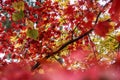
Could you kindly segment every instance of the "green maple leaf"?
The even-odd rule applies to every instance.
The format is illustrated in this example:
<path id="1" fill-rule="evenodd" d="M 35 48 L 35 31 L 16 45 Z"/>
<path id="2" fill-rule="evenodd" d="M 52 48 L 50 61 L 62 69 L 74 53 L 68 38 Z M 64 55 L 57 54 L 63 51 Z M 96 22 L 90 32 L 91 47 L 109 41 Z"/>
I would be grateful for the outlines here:
<path id="1" fill-rule="evenodd" d="M 23 18 L 24 16 L 24 12 L 22 11 L 18 12 L 16 12 L 12 14 L 12 17 L 13 21 L 17 21 Z"/>
<path id="2" fill-rule="evenodd" d="M 38 36 L 39 35 L 38 30 L 34 29 L 28 29 L 27 32 L 27 36 L 30 38 L 37 40 Z"/>

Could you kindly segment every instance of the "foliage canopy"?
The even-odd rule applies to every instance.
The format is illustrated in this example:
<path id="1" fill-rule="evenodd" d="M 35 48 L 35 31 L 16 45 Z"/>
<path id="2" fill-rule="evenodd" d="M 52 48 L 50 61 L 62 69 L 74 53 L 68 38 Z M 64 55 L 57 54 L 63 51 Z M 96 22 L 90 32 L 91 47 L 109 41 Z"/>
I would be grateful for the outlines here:
<path id="1" fill-rule="evenodd" d="M 70 0 L 36 0 L 35 2 L 31 2 L 24 0 L 4 0 L 6 1 L 1 0 L 0 3 L 0 54 L 5 56 L 0 58 L 0 80 L 119 80 L 120 68 L 120 53 L 119 49 L 120 45 L 120 28 L 119 30 L 120 22 L 120 5 L 119 7 L 120 0 L 102 0 L 104 4 L 101 4 L 100 0 L 75 0 L 74 3 L 71 3 Z"/>

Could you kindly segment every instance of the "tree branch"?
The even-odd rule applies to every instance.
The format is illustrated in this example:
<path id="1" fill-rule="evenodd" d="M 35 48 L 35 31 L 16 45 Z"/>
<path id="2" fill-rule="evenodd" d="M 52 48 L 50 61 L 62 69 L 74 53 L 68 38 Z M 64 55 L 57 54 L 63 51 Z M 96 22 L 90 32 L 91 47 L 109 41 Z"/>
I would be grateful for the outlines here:
<path id="1" fill-rule="evenodd" d="M 50 58 L 49 57 L 54 55 L 66 47 L 70 44 L 79 40 L 80 39 L 81 39 L 86 36 L 93 31 L 93 28 L 91 29 L 87 32 L 76 38 L 69 41 L 64 44 L 56 51 L 51 54 L 46 56 L 46 58 Z"/>

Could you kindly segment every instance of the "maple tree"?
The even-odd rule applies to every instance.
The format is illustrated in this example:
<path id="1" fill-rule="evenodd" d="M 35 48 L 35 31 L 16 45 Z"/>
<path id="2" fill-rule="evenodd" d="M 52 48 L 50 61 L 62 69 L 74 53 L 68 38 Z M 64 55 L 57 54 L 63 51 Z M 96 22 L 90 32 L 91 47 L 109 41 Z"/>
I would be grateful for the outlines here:
<path id="1" fill-rule="evenodd" d="M 1 0 L 0 3 L 0 54 L 5 55 L 0 58 L 0 80 L 120 80 L 119 74 L 120 72 L 120 53 L 119 49 L 120 43 L 120 32 L 119 28 L 120 24 L 120 11 L 119 0 L 101 0 L 105 4 L 101 4 L 100 0 L 74 0 L 74 4 L 69 0 L 37 0 L 31 4 L 28 0 L 4 0 L 6 1 Z"/>

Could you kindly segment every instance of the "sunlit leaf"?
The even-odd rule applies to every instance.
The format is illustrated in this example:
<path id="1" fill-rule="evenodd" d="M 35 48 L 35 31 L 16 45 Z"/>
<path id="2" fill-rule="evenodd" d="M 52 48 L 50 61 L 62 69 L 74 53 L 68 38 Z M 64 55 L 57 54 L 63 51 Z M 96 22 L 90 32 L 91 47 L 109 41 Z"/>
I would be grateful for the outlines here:
<path id="1" fill-rule="evenodd" d="M 119 44 L 117 40 L 119 38 L 115 39 L 117 38 L 112 34 L 114 33 L 110 33 L 108 36 L 107 35 L 105 39 L 100 39 L 100 37 L 94 37 L 93 40 L 96 46 L 97 51 L 100 53 L 110 53 L 112 51 L 116 50 Z"/>
<path id="2" fill-rule="evenodd" d="M 24 12 L 22 11 L 18 12 L 16 12 L 12 14 L 12 17 L 13 21 L 17 21 L 23 18 L 24 18 Z"/>
<path id="3" fill-rule="evenodd" d="M 34 23 L 30 20 L 26 19 L 25 23 L 27 24 L 25 25 L 33 29 L 34 25 Z"/>
<path id="4" fill-rule="evenodd" d="M 23 11 L 24 9 L 24 2 L 22 1 L 18 1 L 20 2 L 16 2 L 12 3 L 13 8 L 17 11 Z"/>
<path id="5" fill-rule="evenodd" d="M 99 21 L 105 21 L 109 19 L 110 19 L 110 15 L 108 14 L 103 14 L 102 17 L 99 18 Z"/>
<path id="6" fill-rule="evenodd" d="M 13 42 L 17 41 L 17 36 L 11 36 L 10 39 L 11 42 Z"/>
<path id="7" fill-rule="evenodd" d="M 18 43 L 13 46 L 16 48 L 18 48 L 22 46 L 22 44 Z"/>
<path id="8" fill-rule="evenodd" d="M 103 37 L 104 37 L 109 33 L 112 28 L 112 27 L 108 21 L 102 21 L 104 22 L 99 22 L 95 28 L 95 33 L 100 36 Z"/>
<path id="9" fill-rule="evenodd" d="M 30 38 L 32 38 L 36 40 L 37 39 L 39 35 L 38 30 L 34 29 L 28 29 L 27 32 L 27 36 Z"/>
<path id="10" fill-rule="evenodd" d="M 120 5 L 119 7 L 120 0 L 113 0 L 112 3 L 112 5 L 109 11 L 110 14 L 112 19 L 116 21 L 119 21 L 120 11 Z"/>

